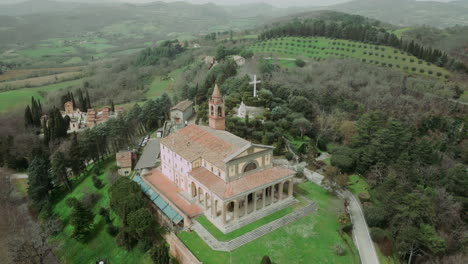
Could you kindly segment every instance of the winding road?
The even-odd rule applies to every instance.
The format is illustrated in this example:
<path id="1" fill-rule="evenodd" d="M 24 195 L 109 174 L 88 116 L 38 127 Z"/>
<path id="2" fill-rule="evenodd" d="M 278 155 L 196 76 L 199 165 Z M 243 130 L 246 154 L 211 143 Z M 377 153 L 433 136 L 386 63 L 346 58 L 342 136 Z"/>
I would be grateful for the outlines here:
<path id="1" fill-rule="evenodd" d="M 346 190 L 339 193 L 339 196 L 344 199 L 349 199 L 349 206 L 348 208 L 352 223 L 353 223 L 353 239 L 359 252 L 360 258 L 362 264 L 379 264 L 379 260 L 375 249 L 374 244 L 370 236 L 369 230 L 365 219 L 361 204 L 352 193 Z M 321 183 L 324 177 L 323 175 L 311 171 L 306 168 L 304 170 L 304 175 L 311 181 L 319 185 L 323 185 Z"/>

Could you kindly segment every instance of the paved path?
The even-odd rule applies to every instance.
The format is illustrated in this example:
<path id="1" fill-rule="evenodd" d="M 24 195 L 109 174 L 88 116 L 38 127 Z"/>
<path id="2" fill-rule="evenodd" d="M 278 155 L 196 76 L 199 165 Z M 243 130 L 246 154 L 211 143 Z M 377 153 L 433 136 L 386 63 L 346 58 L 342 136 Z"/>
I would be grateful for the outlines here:
<path id="1" fill-rule="evenodd" d="M 348 209 L 353 225 L 353 239 L 358 249 L 361 261 L 362 264 L 378 264 L 379 262 L 375 248 L 369 232 L 367 224 L 365 220 L 364 214 L 360 203 L 352 193 L 346 190 L 338 194 L 341 198 L 345 199 L 349 199 L 349 205 Z M 319 185 L 321 185 L 324 176 L 317 173 L 304 168 L 304 175 L 311 181 Z"/>
<path id="2" fill-rule="evenodd" d="M 29 176 L 25 173 L 13 173 L 15 174 L 11 174 L 11 179 L 27 179 L 28 177 Z"/>
<path id="3" fill-rule="evenodd" d="M 309 204 L 306 206 L 298 210 L 276 220 L 262 226 L 245 234 L 234 239 L 226 242 L 217 240 L 216 238 L 199 223 L 195 219 L 193 223 L 192 229 L 196 231 L 199 236 L 214 250 L 223 251 L 232 251 L 243 245 L 248 243 L 277 229 L 284 226 L 309 214 L 316 210 L 316 205 L 312 201 L 308 200 Z"/>

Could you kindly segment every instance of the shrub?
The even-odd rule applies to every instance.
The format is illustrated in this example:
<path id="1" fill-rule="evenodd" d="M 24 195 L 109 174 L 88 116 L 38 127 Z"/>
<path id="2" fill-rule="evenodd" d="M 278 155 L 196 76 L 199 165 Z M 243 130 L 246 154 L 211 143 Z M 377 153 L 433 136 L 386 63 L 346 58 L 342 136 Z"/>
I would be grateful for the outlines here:
<path id="1" fill-rule="evenodd" d="M 432 72 L 434 71 L 430 70 L 427 72 L 431 75 L 434 73 Z"/>
<path id="2" fill-rule="evenodd" d="M 339 256 L 342 256 L 346 255 L 346 251 L 345 247 L 342 244 L 338 244 L 334 246 L 334 250 L 335 254 Z"/>
<path id="3" fill-rule="evenodd" d="M 372 227 L 370 230 L 370 234 L 373 241 L 376 242 L 380 242 L 388 238 L 386 233 L 383 229 L 376 227 Z"/>
<path id="4" fill-rule="evenodd" d="M 450 76 L 449 75 L 445 75 L 445 79 L 449 79 Z"/>
<path id="5" fill-rule="evenodd" d="M 398 53 L 398 51 L 396 50 L 394 50 L 394 53 Z"/>
<path id="6" fill-rule="evenodd" d="M 389 55 L 388 54 L 388 58 L 392 59 L 391 58 L 393 57 Z"/>
<path id="7" fill-rule="evenodd" d="M 103 183 L 102 182 L 97 176 L 98 175 L 93 175 L 92 178 L 93 184 L 97 189 L 101 189 L 103 187 Z"/>
<path id="8" fill-rule="evenodd" d="M 93 208 L 98 201 L 100 200 L 101 196 L 99 193 L 91 192 L 85 192 L 84 196 L 83 194 L 82 204 L 87 207 L 89 208 Z"/>
<path id="9" fill-rule="evenodd" d="M 406 58 L 402 58 L 403 61 L 406 61 Z"/>
<path id="10" fill-rule="evenodd" d="M 386 63 L 384 62 L 381 63 L 382 66 L 386 66 Z"/>
<path id="11" fill-rule="evenodd" d="M 296 66 L 297 66 L 301 68 L 305 66 L 306 65 L 305 61 L 304 61 L 300 59 L 296 59 L 295 62 Z"/>
<path id="12" fill-rule="evenodd" d="M 382 58 L 385 58 L 385 55 L 381 55 Z"/>
<path id="13" fill-rule="evenodd" d="M 398 68 L 400 68 L 400 65 L 394 65 Z"/>
<path id="14" fill-rule="evenodd" d="M 364 212 L 365 218 L 370 228 L 371 227 L 383 227 L 387 224 L 388 214 L 386 208 L 384 208 L 380 206 L 370 205 L 372 206 L 368 206 L 364 207 Z"/>
<path id="15" fill-rule="evenodd" d="M 362 59 L 362 62 L 366 62 L 366 59 Z"/>
<path id="16" fill-rule="evenodd" d="M 392 64 L 388 64 L 388 67 L 393 67 L 393 65 Z"/>
<path id="17" fill-rule="evenodd" d="M 404 68 L 402 69 L 408 70 L 408 66 L 404 66 Z"/>
<path id="18" fill-rule="evenodd" d="M 411 70 L 413 71 L 416 71 L 416 68 L 414 67 L 413 66 Z"/>
<path id="19" fill-rule="evenodd" d="M 286 159 L 289 161 L 291 161 L 294 157 L 295 156 L 291 153 L 289 152 L 285 154 Z"/>
<path id="20" fill-rule="evenodd" d="M 351 224 L 347 224 L 342 227 L 342 231 L 346 233 L 348 233 L 352 232 L 353 226 L 353 224 L 349 223 Z"/>
<path id="21" fill-rule="evenodd" d="M 420 73 L 424 73 L 426 71 L 424 69 L 420 69 Z"/>
<path id="22" fill-rule="evenodd" d="M 394 59 L 398 59 L 397 55 L 396 57 L 395 55 Z"/>
<path id="23" fill-rule="evenodd" d="M 365 55 L 368 53 L 365 51 L 362 53 Z"/>
<path id="24" fill-rule="evenodd" d="M 106 229 L 107 233 L 113 237 L 115 237 L 117 234 L 119 230 L 118 228 L 111 223 L 106 227 Z"/>
<path id="25" fill-rule="evenodd" d="M 437 75 L 438 77 L 442 76 L 442 73 L 438 72 L 437 71 Z"/>
<path id="26" fill-rule="evenodd" d="M 418 61 L 418 64 L 422 64 L 422 61 Z"/>
<path id="27" fill-rule="evenodd" d="M 414 59 L 410 59 L 410 62 L 414 62 Z"/>

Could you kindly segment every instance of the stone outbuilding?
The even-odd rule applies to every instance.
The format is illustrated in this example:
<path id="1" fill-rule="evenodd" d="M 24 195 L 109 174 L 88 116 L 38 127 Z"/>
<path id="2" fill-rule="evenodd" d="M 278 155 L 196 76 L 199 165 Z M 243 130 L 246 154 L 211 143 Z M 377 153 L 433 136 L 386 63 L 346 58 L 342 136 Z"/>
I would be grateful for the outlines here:
<path id="1" fill-rule="evenodd" d="M 170 109 L 170 117 L 171 121 L 176 127 L 181 128 L 185 126 L 189 119 L 193 116 L 195 112 L 193 106 L 193 102 L 189 100 L 185 100 L 180 102 L 176 105 Z"/>
<path id="2" fill-rule="evenodd" d="M 118 167 L 119 167 L 118 171 L 119 175 L 124 176 L 130 176 L 131 173 L 136 159 L 136 154 L 132 151 L 121 151 L 117 153 L 116 154 L 116 162 Z"/>

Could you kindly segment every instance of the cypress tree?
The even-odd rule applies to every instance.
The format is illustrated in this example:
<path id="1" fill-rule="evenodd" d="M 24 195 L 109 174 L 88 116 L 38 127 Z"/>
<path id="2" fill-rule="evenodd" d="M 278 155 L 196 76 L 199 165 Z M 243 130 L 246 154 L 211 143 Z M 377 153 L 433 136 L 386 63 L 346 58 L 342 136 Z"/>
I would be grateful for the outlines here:
<path id="1" fill-rule="evenodd" d="M 29 127 L 34 125 L 33 119 L 32 116 L 31 110 L 29 106 L 30 105 L 28 105 L 25 110 L 24 119 L 26 128 L 27 127 Z"/>
<path id="2" fill-rule="evenodd" d="M 51 171 L 53 176 L 57 182 L 61 182 L 67 188 L 70 193 L 72 190 L 71 184 L 68 178 L 66 167 L 66 163 L 65 156 L 62 152 L 58 151 L 53 155 L 52 160 L 52 166 Z"/>
<path id="3" fill-rule="evenodd" d="M 91 105 L 91 103 L 89 93 L 87 89 L 86 92 L 86 110 L 92 108 Z"/>
<path id="4" fill-rule="evenodd" d="M 53 187 L 51 182 L 49 173 L 50 169 L 50 164 L 48 158 L 42 150 L 35 150 L 33 154 L 33 159 L 28 169 L 28 195 L 32 202 L 37 205 L 41 206 L 50 201 L 50 197 L 49 192 Z"/>
<path id="5" fill-rule="evenodd" d="M 87 110 L 86 106 L 86 102 L 83 96 L 83 93 L 81 89 L 78 89 L 78 101 L 79 107 L 82 112 L 86 112 Z"/>
<path id="6" fill-rule="evenodd" d="M 83 154 L 79 143 L 78 140 L 76 132 L 75 133 L 74 131 L 72 140 L 69 151 L 69 156 L 70 160 L 69 161 L 69 165 L 73 171 L 74 175 L 78 175 L 83 168 L 84 167 L 84 163 Z"/>

